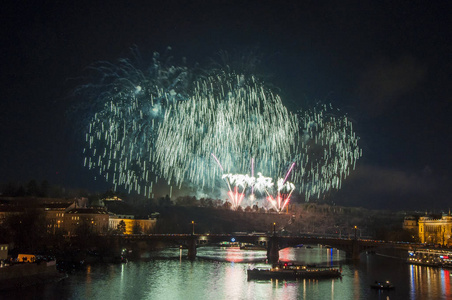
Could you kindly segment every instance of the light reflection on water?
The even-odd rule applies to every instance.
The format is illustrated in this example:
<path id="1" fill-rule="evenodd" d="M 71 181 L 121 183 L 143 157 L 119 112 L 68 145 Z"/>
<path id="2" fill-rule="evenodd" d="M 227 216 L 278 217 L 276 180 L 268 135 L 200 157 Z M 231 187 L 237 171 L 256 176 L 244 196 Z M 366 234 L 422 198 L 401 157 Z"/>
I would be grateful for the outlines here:
<path id="1" fill-rule="evenodd" d="M 333 248 L 327 248 L 319 246 L 320 247 L 306 248 L 286 248 L 279 251 L 280 261 L 287 262 L 295 262 L 307 264 L 319 264 L 327 266 L 336 266 L 340 264 L 345 258 L 345 253 Z"/>
<path id="2" fill-rule="evenodd" d="M 450 283 L 452 279 L 450 270 L 437 268 L 420 266 L 416 265 L 409 265 L 410 277 L 410 293 L 411 299 L 422 299 L 416 295 L 441 295 L 442 299 L 452 299 L 452 292 Z"/>
<path id="3" fill-rule="evenodd" d="M 144 261 L 113 265 L 94 265 L 83 271 L 77 272 L 61 282 L 8 293 L 0 292 L 0 299 L 201 299 L 323 299 L 447 299 L 452 297 L 450 283 L 451 279 L 449 271 L 406 264 L 402 261 L 374 255 L 363 255 L 360 262 L 355 264 L 345 261 L 345 253 L 336 250 L 318 247 L 297 249 L 289 248 L 280 250 L 280 260 L 312 264 L 336 265 L 341 264 L 344 276 L 340 279 L 285 281 L 279 280 L 247 281 L 246 270 L 250 267 L 263 266 L 267 251 L 241 250 L 237 248 L 219 248 L 207 247 L 198 249 L 198 259 L 190 261 L 180 255 L 180 249 L 170 249 L 150 254 L 149 259 Z M 376 280 L 390 280 L 397 286 L 394 291 L 377 291 L 370 289 L 369 284 Z"/>
<path id="4" fill-rule="evenodd" d="M 242 262 L 250 262 L 265 261 L 267 255 L 265 250 L 242 250 L 238 247 L 202 247 L 197 249 L 197 257 L 203 259 L 210 259 L 218 261 L 222 261 L 235 262 L 239 263 Z"/>

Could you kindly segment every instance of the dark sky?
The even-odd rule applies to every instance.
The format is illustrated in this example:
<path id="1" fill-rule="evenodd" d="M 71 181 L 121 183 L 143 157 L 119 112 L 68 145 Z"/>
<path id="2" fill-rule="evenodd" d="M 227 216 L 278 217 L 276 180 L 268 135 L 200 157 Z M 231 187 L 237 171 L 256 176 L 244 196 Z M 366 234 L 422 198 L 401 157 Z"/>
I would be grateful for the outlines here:
<path id="1" fill-rule="evenodd" d="M 363 152 L 357 168 L 343 184 L 343 189 L 330 195 L 337 205 L 389 208 L 448 209 L 451 205 L 452 180 L 451 167 L 451 79 L 452 43 L 447 1 L 417 2 L 407 1 L 241 1 L 7 1 L 0 13 L 2 24 L 1 29 L 0 182 L 38 180 L 46 179 L 51 183 L 76 188 L 107 189 L 110 185 L 93 179 L 93 174 L 82 166 L 82 147 L 74 136 L 79 134 L 66 114 L 74 99 L 68 96 L 86 67 L 99 60 L 112 61 L 130 55 L 130 48 L 136 45 L 145 56 L 171 46 L 176 57 L 186 56 L 191 62 L 201 61 L 221 50 L 233 51 L 237 49 L 258 48 L 263 55 L 262 67 L 270 73 L 272 83 L 280 88 L 283 98 L 296 106 L 305 100 L 330 102 L 346 111 L 353 121 Z"/>

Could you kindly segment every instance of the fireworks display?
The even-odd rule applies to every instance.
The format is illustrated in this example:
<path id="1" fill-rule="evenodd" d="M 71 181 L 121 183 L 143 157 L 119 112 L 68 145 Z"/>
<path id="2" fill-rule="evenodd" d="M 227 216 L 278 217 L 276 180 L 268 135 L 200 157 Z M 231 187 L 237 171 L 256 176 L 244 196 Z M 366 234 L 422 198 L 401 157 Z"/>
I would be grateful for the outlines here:
<path id="1" fill-rule="evenodd" d="M 95 82 L 82 86 L 77 90 L 91 96 L 91 116 L 86 127 L 85 141 L 87 145 L 83 151 L 85 155 L 84 165 L 90 169 L 96 170 L 107 181 L 112 182 L 115 190 L 119 187 L 125 188 L 128 192 L 135 191 L 147 196 L 151 195 L 153 185 L 159 178 L 155 168 L 153 157 L 157 128 L 163 117 L 165 111 L 172 102 L 185 100 L 190 73 L 186 67 L 177 67 L 172 64 L 166 65 L 160 62 L 158 53 L 154 53 L 153 62 L 146 72 L 142 70 L 129 60 L 123 59 L 116 64 L 105 62 L 101 62 L 93 66 L 96 75 Z"/>
<path id="2" fill-rule="evenodd" d="M 212 193 L 227 188 L 228 196 L 234 210 L 243 205 L 252 205 L 256 199 L 266 199 L 274 209 L 281 211 L 286 207 L 295 189 L 307 199 L 318 198 L 332 189 L 340 189 L 342 182 L 354 168 L 361 154 L 351 121 L 330 105 L 322 105 L 294 112 L 288 111 L 279 95 L 275 93 L 262 81 L 249 74 L 237 74 L 229 70 L 216 69 L 196 76 L 191 68 L 159 63 L 159 56 L 155 54 L 152 66 L 145 71 L 136 67 L 128 60 L 121 60 L 116 64 L 101 62 L 94 68 L 100 76 L 96 82 L 82 87 L 96 96 L 92 102 L 92 114 L 86 126 L 85 165 L 113 184 L 115 189 L 120 187 L 151 197 L 154 185 L 160 180 L 180 188 L 187 184 Z"/>
<path id="3" fill-rule="evenodd" d="M 281 169 L 292 158 L 291 150 L 294 149 L 298 130 L 296 115 L 290 113 L 283 105 L 279 96 L 273 94 L 253 78 L 247 78 L 225 74 L 211 76 L 195 83 L 194 96 L 188 100 L 174 103 L 166 112 L 163 120 L 159 127 L 155 146 L 156 150 L 155 160 L 162 175 L 169 180 L 173 179 L 178 186 L 188 180 L 201 188 L 207 187 L 211 188 L 216 186 L 224 173 L 233 174 L 243 173 L 249 170 L 251 159 L 255 157 L 259 159 L 254 167 L 269 176 L 276 176 Z M 216 158 L 223 166 L 220 174 L 218 167 L 213 167 L 211 153 L 215 153 Z"/>
<path id="4" fill-rule="evenodd" d="M 362 151 L 358 145 L 358 138 L 353 131 L 353 125 L 346 115 L 338 115 L 339 110 L 334 108 L 330 105 L 323 104 L 311 109 L 300 112 L 299 118 L 300 130 L 299 141 L 296 147 L 294 160 L 297 164 L 297 168 L 292 173 L 292 180 L 301 186 L 297 187 L 304 193 L 307 200 L 312 197 L 319 198 L 323 194 L 332 189 L 341 189 L 342 181 L 349 175 L 350 169 L 354 170 L 358 159 L 362 156 Z"/>

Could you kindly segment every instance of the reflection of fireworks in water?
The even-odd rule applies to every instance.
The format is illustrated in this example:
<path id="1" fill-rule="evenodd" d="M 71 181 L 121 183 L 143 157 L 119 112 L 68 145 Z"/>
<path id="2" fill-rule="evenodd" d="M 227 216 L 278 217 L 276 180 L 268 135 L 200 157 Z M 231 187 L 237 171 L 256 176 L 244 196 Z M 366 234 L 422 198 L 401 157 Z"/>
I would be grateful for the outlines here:
<path id="1" fill-rule="evenodd" d="M 308 201 L 312 197 L 318 197 L 332 189 L 338 189 L 361 154 L 351 122 L 329 106 L 323 105 L 294 114 L 288 111 L 277 94 L 273 93 L 266 85 L 252 76 L 238 75 L 217 70 L 203 77 L 194 78 L 193 71 L 189 68 L 160 63 L 157 53 L 149 70 L 145 71 L 135 67 L 129 60 L 120 60 L 118 64 L 101 63 L 95 67 L 101 76 L 97 83 L 84 86 L 83 90 L 95 93 L 92 116 L 86 129 L 85 165 L 113 184 L 115 189 L 120 186 L 151 197 L 153 185 L 161 176 L 169 183 L 180 187 L 187 182 L 199 187 L 214 190 L 219 187 L 219 179 L 223 177 L 227 182 L 236 207 L 240 205 L 247 187 L 251 187 L 249 197 L 252 202 L 256 192 L 264 196 L 272 178 L 280 178 L 280 171 L 286 169 L 288 161 L 296 162 L 296 167 L 291 166 L 291 180 Z M 295 187 L 287 185 L 287 175 L 281 187 L 276 186 L 277 194 L 281 191 L 280 200 L 272 198 L 278 211 L 284 207 Z M 245 186 L 237 175 L 249 169 L 251 161 L 251 174 Z M 212 151 L 224 165 L 220 169 L 212 167 Z M 254 178 L 254 169 L 259 170 L 258 176 Z"/>

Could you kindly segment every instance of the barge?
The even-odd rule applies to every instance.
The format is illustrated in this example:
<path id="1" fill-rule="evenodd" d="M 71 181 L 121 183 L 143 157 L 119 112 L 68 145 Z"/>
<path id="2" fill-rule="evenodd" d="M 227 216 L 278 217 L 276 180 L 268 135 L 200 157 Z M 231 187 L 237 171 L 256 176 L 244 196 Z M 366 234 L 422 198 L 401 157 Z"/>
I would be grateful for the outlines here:
<path id="1" fill-rule="evenodd" d="M 252 280 L 255 279 L 259 280 L 274 279 L 295 280 L 300 279 L 318 279 L 337 278 L 341 276 L 341 271 L 339 268 L 327 267 L 311 267 L 299 265 L 285 264 L 281 264 L 268 268 L 262 268 L 248 269 L 247 272 L 248 280 Z"/>
<path id="2" fill-rule="evenodd" d="M 452 253 L 450 250 L 428 249 L 422 249 L 414 251 L 409 251 L 408 254 L 407 263 L 417 265 L 427 266 L 429 267 L 450 268 L 452 265 Z"/>

